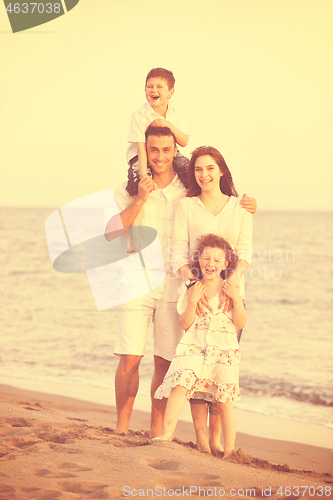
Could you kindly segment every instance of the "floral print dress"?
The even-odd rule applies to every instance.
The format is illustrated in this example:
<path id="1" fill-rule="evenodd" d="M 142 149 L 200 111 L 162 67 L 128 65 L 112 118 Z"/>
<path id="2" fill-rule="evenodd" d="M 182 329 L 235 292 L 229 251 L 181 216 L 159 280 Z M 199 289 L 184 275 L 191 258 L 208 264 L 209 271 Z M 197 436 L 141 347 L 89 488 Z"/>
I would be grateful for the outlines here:
<path id="1" fill-rule="evenodd" d="M 187 398 L 204 399 L 213 402 L 229 402 L 239 398 L 239 372 L 240 354 L 236 331 L 232 319 L 232 312 L 225 314 L 218 307 L 220 300 L 218 294 L 208 301 L 214 312 L 209 312 L 205 318 L 196 316 L 195 320 L 191 326 L 186 332 L 176 348 L 171 364 L 163 382 L 155 392 L 155 398 L 160 399 L 169 397 L 170 391 L 178 385 L 185 387 L 188 391 Z M 178 314 L 184 314 L 188 303 L 188 298 L 185 285 L 183 285 L 181 295 L 177 305 Z"/>

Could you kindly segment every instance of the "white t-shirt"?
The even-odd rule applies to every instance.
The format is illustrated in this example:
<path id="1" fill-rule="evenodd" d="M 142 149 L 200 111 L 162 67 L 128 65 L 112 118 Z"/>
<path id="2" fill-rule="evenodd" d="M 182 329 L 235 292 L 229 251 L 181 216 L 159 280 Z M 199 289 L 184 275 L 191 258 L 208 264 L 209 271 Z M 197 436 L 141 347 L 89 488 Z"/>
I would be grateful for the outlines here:
<path id="1" fill-rule="evenodd" d="M 241 199 L 231 196 L 221 212 L 215 216 L 206 209 L 200 199 L 196 197 L 187 197 L 174 202 L 173 219 L 172 268 L 175 274 L 181 266 L 190 263 L 190 257 L 197 245 L 197 239 L 203 235 L 211 233 L 223 237 L 231 246 L 236 251 L 238 258 L 246 261 L 250 264 L 252 260 L 253 247 L 252 244 L 252 215 L 239 205 Z M 240 294 L 244 298 L 244 276 L 240 281 Z"/>
<path id="2" fill-rule="evenodd" d="M 133 113 L 128 137 L 128 141 L 130 144 L 127 150 L 126 157 L 128 163 L 133 157 L 138 156 L 138 152 L 136 144 L 138 142 L 145 143 L 145 132 L 149 125 L 156 119 L 164 118 L 153 110 L 150 104 L 147 102 Z M 188 127 L 183 112 L 179 106 L 171 102 L 169 102 L 166 114 L 166 120 L 167 120 L 184 133 L 188 135 Z"/>

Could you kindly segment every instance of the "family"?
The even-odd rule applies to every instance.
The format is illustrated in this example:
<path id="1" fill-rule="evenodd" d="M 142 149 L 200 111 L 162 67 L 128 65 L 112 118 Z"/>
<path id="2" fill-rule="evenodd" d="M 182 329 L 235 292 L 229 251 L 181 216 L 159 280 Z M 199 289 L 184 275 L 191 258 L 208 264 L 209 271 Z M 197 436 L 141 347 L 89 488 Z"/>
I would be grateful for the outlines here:
<path id="1" fill-rule="evenodd" d="M 145 87 L 146 103 L 133 114 L 128 142 L 127 160 L 129 165 L 128 180 L 119 187 L 115 194 L 123 227 L 144 226 L 156 229 L 161 245 L 165 267 L 165 277 L 162 283 L 147 294 L 120 306 L 118 331 L 114 353 L 120 357 L 115 379 L 118 433 L 128 433 L 131 413 L 139 384 L 139 365 L 144 352 L 148 328 L 153 321 L 154 349 L 154 373 L 151 385 L 151 438 L 171 441 L 179 417 L 186 400 L 190 400 L 191 409 L 199 451 L 227 457 L 234 452 L 236 425 L 232 402 L 239 397 L 239 339 L 247 319 L 244 303 L 244 274 L 250 264 L 252 255 L 252 215 L 256 210 L 256 200 L 245 195 L 239 198 L 229 169 L 221 153 L 213 147 L 206 146 L 195 148 L 189 160 L 178 152 L 178 146 L 186 146 L 189 138 L 186 121 L 181 110 L 170 101 L 174 91 L 175 80 L 172 72 L 162 68 L 155 68 L 148 73 Z M 112 239 L 112 232 L 119 228 L 119 221 L 114 217 L 106 222 L 105 235 L 107 239 Z M 206 431 L 209 412 L 209 437 Z M 224 449 L 221 444 L 221 431 L 223 435 Z"/>

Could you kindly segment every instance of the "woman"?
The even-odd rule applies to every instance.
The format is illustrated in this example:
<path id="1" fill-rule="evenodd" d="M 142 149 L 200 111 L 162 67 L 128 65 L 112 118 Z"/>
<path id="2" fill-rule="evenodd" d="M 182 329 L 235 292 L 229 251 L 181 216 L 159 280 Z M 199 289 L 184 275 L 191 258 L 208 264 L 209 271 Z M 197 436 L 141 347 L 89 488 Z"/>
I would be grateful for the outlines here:
<path id="1" fill-rule="evenodd" d="M 189 165 L 189 181 L 190 185 L 187 197 L 175 202 L 173 224 L 174 229 L 172 253 L 172 267 L 174 272 L 179 274 L 184 278 L 196 278 L 190 268 L 190 257 L 197 244 L 197 239 L 204 234 L 213 233 L 224 238 L 235 250 L 238 258 L 236 267 L 228 279 L 236 286 L 240 285 L 240 293 L 244 300 L 244 274 L 252 259 L 252 215 L 240 206 L 240 199 L 235 188 L 230 171 L 219 151 L 212 147 L 202 146 L 193 151 Z M 191 409 L 197 437 L 197 442 L 199 451 L 217 454 L 221 453 L 220 435 L 221 431 L 219 414 L 213 411 L 210 416 L 210 436 L 208 444 L 206 433 L 207 412 L 206 405 L 196 404 L 191 399 Z M 229 307 L 228 299 L 221 298 L 225 303 L 223 307 Z M 254 213 L 256 206 L 255 201 L 253 207 L 248 209 Z M 201 310 L 204 303 L 208 307 L 207 301 L 202 301 Z"/>

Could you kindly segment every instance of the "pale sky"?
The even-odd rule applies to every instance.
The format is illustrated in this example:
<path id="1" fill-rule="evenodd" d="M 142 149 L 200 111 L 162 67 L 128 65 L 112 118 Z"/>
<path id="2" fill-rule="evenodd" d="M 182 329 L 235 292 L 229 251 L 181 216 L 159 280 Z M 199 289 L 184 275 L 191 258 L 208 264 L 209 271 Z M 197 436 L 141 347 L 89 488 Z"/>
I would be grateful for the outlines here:
<path id="1" fill-rule="evenodd" d="M 195 147 L 205 144 L 214 146 L 224 155 L 240 194 L 245 192 L 257 198 L 260 210 L 332 210 L 333 134 L 332 108 L 333 68 L 333 2 L 328 0 L 170 0 L 166 3 L 149 0 L 80 0 L 79 4 L 67 14 L 51 22 L 23 32 L 12 34 L 3 2 L 0 6 L 0 43 L 1 65 L 0 98 L 0 160 L 3 176 L 0 186 L 0 204 L 4 206 L 46 206 L 56 208 L 86 195 L 109 188 L 115 188 L 126 178 L 127 170 L 125 155 L 131 114 L 145 102 L 144 87 L 146 73 L 153 67 L 164 67 L 173 71 L 176 79 L 174 100 L 182 107 L 190 127 L 190 142 L 184 153 L 188 155 Z"/>

